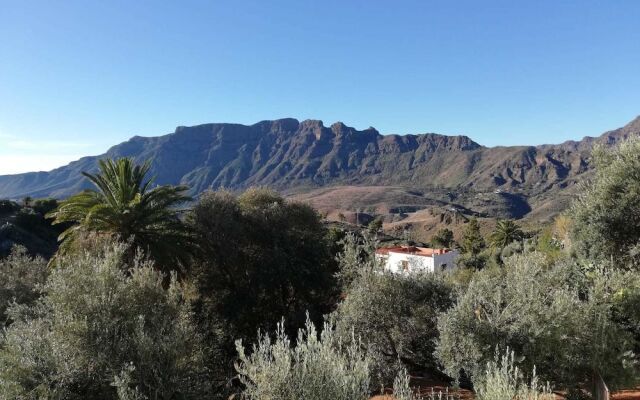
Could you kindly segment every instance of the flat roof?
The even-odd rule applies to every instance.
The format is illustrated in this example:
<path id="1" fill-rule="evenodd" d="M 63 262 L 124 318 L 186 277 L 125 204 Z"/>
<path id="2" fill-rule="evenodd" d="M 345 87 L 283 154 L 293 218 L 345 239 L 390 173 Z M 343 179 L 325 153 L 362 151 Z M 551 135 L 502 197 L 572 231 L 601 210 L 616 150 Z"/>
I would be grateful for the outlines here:
<path id="1" fill-rule="evenodd" d="M 394 246 L 396 247 L 380 248 L 376 250 L 376 254 L 384 255 L 388 255 L 390 253 L 398 253 L 414 255 L 420 256 L 431 257 L 434 255 L 439 255 L 448 253 L 453 250 L 446 248 L 429 248 L 413 246 Z"/>

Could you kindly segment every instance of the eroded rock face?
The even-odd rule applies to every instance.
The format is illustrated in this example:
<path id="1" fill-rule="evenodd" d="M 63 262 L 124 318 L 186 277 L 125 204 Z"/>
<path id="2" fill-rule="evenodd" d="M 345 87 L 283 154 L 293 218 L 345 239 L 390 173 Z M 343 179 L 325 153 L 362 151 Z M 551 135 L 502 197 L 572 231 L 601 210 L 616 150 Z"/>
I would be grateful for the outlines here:
<path id="1" fill-rule="evenodd" d="M 194 195 L 206 189 L 223 187 L 237 189 L 260 185 L 286 190 L 301 187 L 317 187 L 331 185 L 398 185 L 415 188 L 443 187 L 472 189 L 478 192 L 500 190 L 518 193 L 517 215 L 531 208 L 525 203 L 539 196 L 570 187 L 589 171 L 589 153 L 594 143 L 614 144 L 627 137 L 640 134 L 640 117 L 624 127 L 604 134 L 598 138 L 586 138 L 557 145 L 502 147 L 486 148 L 465 136 L 447 136 L 430 133 L 418 135 L 382 135 L 373 128 L 359 131 L 338 121 L 327 128 L 321 121 L 286 119 L 259 122 L 251 126 L 219 123 L 177 128 L 174 133 L 157 137 L 135 137 L 110 149 L 106 154 L 96 157 L 87 157 L 52 171 L 5 176 L 0 176 L 0 198 L 43 197 L 65 197 L 88 186 L 80 171 L 95 171 L 97 158 L 131 156 L 138 161 L 153 159 L 153 173 L 158 184 L 185 184 L 191 186 Z"/>

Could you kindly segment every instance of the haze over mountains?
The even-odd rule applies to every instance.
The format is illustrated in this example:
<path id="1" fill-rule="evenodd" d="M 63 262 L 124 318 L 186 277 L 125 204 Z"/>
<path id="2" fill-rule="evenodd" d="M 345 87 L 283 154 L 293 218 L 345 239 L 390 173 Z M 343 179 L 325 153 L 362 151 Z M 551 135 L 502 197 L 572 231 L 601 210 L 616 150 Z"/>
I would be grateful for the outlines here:
<path id="1" fill-rule="evenodd" d="M 320 121 L 287 119 L 264 121 L 248 126 L 238 124 L 216 123 L 177 128 L 174 133 L 156 137 L 135 137 L 110 149 L 103 155 L 84 158 L 52 171 L 0 176 L 0 198 L 45 197 L 63 198 L 90 186 L 80 172 L 96 170 L 96 160 L 105 157 L 132 157 L 138 161 L 152 159 L 152 170 L 158 184 L 186 184 L 195 195 L 210 188 L 240 189 L 256 185 L 268 186 L 287 193 L 312 193 L 317 189 L 326 194 L 329 187 L 342 188 L 356 186 L 374 187 L 387 186 L 437 202 L 454 204 L 471 212 L 500 217 L 548 216 L 564 208 L 574 186 L 590 172 L 589 153 L 595 143 L 611 144 L 630 136 L 640 134 L 640 116 L 622 128 L 607 132 L 598 137 L 552 145 L 500 147 L 484 147 L 465 136 L 448 136 L 429 133 L 417 135 L 383 135 L 373 128 L 359 131 L 340 122 L 327 127 Z"/>

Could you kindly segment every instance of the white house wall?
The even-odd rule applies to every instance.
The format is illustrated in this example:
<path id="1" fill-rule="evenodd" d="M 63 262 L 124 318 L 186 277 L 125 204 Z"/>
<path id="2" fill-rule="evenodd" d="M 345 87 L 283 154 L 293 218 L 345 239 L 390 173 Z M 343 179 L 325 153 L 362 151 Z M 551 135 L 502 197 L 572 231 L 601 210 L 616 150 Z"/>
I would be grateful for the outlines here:
<path id="1" fill-rule="evenodd" d="M 450 270 L 455 268 L 456 259 L 460 254 L 456 251 L 451 251 L 444 254 L 429 256 L 413 255 L 413 254 L 390 252 L 386 255 L 378 255 L 379 259 L 384 260 L 384 266 L 385 270 L 395 273 L 414 272 L 433 272 L 442 270 L 442 266 L 446 264 L 446 270 Z M 404 271 L 402 263 L 405 260 L 408 264 L 408 271 Z"/>

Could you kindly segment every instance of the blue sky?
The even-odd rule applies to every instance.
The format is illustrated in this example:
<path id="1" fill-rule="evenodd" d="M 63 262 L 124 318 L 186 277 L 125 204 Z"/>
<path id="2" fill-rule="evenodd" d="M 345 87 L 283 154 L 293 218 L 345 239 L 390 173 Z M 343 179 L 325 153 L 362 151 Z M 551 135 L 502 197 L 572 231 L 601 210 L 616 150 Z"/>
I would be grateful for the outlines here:
<path id="1" fill-rule="evenodd" d="M 260 120 L 286 117 L 322 119 L 327 125 L 338 120 L 360 129 L 373 126 L 383 133 L 424 133 L 465 134 L 484 145 L 556 143 L 617 128 L 640 114 L 640 1 L 372 1 L 304 1 L 35 1 L 0 0 L 0 174 L 49 169 L 85 155 L 97 154 L 134 135 L 153 136 L 171 132 L 176 126 L 212 122 L 254 123 Z"/>

